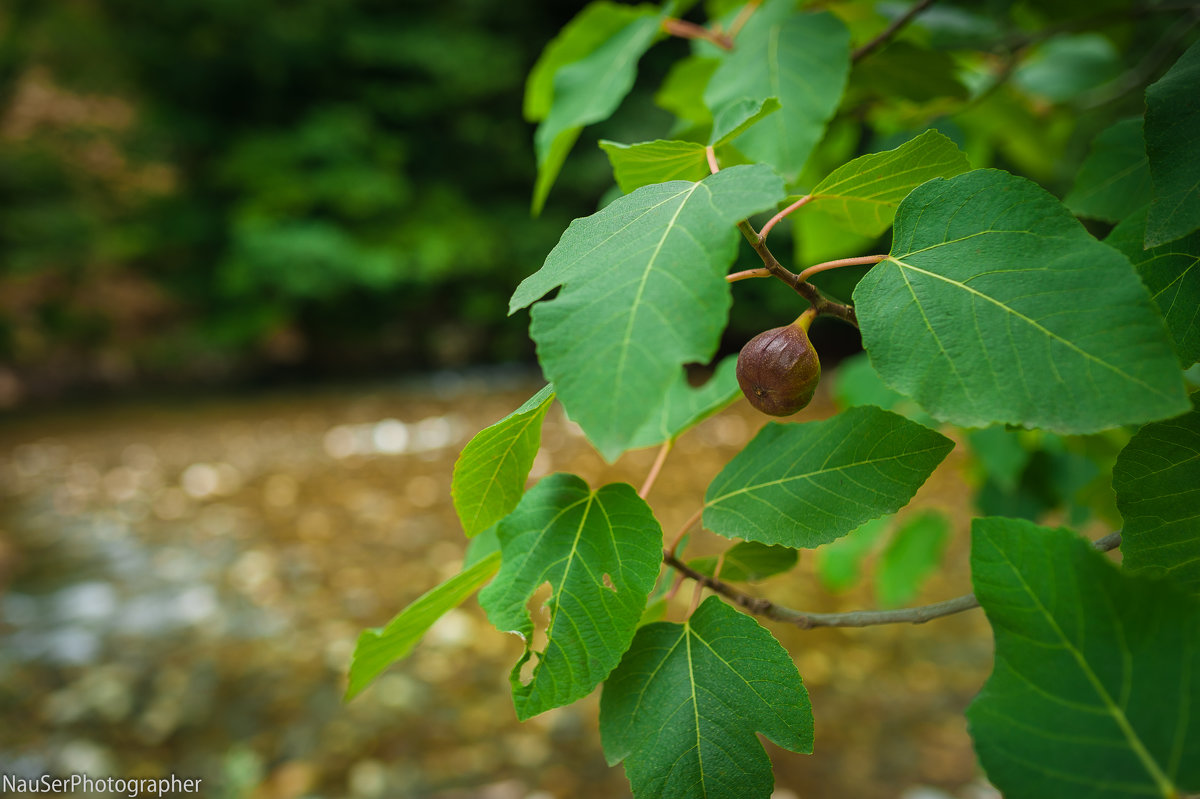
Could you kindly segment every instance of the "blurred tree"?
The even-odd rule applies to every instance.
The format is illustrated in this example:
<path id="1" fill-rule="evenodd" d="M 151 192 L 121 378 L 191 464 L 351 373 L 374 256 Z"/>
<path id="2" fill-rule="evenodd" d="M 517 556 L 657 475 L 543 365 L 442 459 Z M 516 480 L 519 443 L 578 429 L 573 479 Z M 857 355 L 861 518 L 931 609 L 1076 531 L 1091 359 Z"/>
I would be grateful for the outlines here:
<path id="1" fill-rule="evenodd" d="M 0 193 L 0 358 L 26 370 L 58 364 L 75 378 L 135 376 L 164 371 L 186 377 L 269 359 L 314 365 L 389 363 L 395 369 L 528 356 L 523 328 L 503 316 L 510 285 L 541 262 L 569 213 L 584 213 L 605 184 L 583 185 L 553 217 L 534 221 L 527 212 L 532 158 L 528 128 L 519 115 L 524 76 L 544 43 L 575 10 L 547 2 L 513 5 L 475 0 L 404 6 L 373 0 L 80 0 L 68 3 L 17 3 L 0 12 L 0 77 L 4 77 Z M 96 308 L 98 290 L 124 283 L 137 300 Z"/>

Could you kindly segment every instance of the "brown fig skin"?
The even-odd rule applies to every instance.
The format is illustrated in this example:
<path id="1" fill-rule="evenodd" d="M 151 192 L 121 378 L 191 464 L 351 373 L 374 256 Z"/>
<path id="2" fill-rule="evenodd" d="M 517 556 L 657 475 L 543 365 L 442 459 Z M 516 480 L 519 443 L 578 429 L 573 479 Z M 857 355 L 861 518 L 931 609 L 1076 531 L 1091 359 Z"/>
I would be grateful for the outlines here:
<path id="1" fill-rule="evenodd" d="M 739 385 L 752 406 L 763 413 L 774 416 L 789 416 L 806 407 L 813 397 L 820 378 L 820 362 L 804 328 L 799 321 L 793 324 L 764 331 L 749 341 L 739 353 L 736 374 Z"/>

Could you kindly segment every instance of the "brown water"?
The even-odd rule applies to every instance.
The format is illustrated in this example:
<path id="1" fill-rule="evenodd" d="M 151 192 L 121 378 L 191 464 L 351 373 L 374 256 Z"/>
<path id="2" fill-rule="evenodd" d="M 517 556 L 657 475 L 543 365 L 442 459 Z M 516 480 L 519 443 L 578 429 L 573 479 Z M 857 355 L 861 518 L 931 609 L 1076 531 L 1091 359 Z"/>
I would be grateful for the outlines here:
<path id="1" fill-rule="evenodd" d="M 465 543 L 448 498 L 454 457 L 474 432 L 517 407 L 538 385 L 520 377 L 448 377 L 408 386 L 108 408 L 86 414 L 45 413 L 4 421 L 0 432 L 0 774 L 203 778 L 201 796 L 214 798 L 359 797 L 523 799 L 629 796 L 622 770 L 605 765 L 596 730 L 596 696 L 521 724 L 515 721 L 506 676 L 521 644 L 491 628 L 473 601 L 443 619 L 414 653 L 348 706 L 340 701 L 350 652 L 361 628 L 382 625 L 401 607 L 458 569 Z M 812 695 L 817 729 L 816 754 L 805 756 L 774 750 L 778 799 L 983 797 L 994 795 L 979 781 L 962 713 L 989 669 L 990 637 L 979 611 L 917 627 L 803 631 L 769 624 L 792 652 Z M 698 508 L 707 482 L 765 420 L 741 403 L 681 439 L 649 499 L 670 532 Z M 597 485 L 619 479 L 640 484 L 655 452 L 631 453 L 614 466 L 604 465 L 555 406 L 548 419 L 534 476 L 572 470 Z M 958 522 L 946 572 L 928 585 L 922 599 L 932 601 L 968 591 L 965 544 L 968 495 L 957 450 L 918 496 L 918 504 L 943 508 Z M 817 586 L 809 560 L 754 590 L 790 606 L 819 611 L 871 607 L 868 589 L 831 598 Z M 833 412 L 820 395 L 806 416 L 818 418 Z M 718 542 L 702 538 L 692 546 L 698 554 L 719 549 Z M 686 612 L 685 595 L 668 617 Z"/>

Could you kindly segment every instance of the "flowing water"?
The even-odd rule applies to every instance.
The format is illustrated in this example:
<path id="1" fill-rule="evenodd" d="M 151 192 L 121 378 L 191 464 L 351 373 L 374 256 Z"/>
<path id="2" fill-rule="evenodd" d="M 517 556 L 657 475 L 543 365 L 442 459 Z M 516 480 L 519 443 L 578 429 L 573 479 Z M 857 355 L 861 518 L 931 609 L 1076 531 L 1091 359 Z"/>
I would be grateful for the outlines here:
<path id="1" fill-rule="evenodd" d="M 527 375 L 441 375 L 419 383 L 24 414 L 0 423 L 0 775 L 202 778 L 201 796 L 216 799 L 313 797 L 534 799 L 629 796 L 622 770 L 606 766 L 596 730 L 597 696 L 519 724 L 508 696 L 507 672 L 522 648 L 517 638 L 492 630 L 473 600 L 442 618 L 415 652 L 349 705 L 341 701 L 350 653 L 360 629 L 384 624 L 402 606 L 458 570 L 465 544 L 448 496 L 454 458 L 473 433 L 512 410 L 538 387 Z M 793 653 L 811 693 L 816 717 L 816 753 L 808 757 L 774 750 L 779 799 L 984 797 L 961 712 L 987 675 L 991 640 L 979 611 L 917 627 L 803 631 L 771 626 Z M 699 506 L 707 482 L 764 421 L 742 402 L 680 439 L 649 499 L 670 533 Z M 555 406 L 549 416 L 533 476 L 572 470 L 597 485 L 618 479 L 640 484 L 656 453 L 643 450 L 607 466 Z M 917 498 L 959 520 L 945 575 L 930 582 L 922 597 L 931 601 L 967 591 L 965 552 L 967 497 L 961 461 L 954 453 Z M 820 611 L 872 606 L 869 588 L 834 597 L 818 588 L 807 554 L 798 570 L 752 589 L 794 607 Z M 818 418 L 833 412 L 821 395 L 805 417 Z M 696 552 L 718 551 L 718 541 L 698 538 Z M 668 618 L 686 613 L 688 585 Z"/>

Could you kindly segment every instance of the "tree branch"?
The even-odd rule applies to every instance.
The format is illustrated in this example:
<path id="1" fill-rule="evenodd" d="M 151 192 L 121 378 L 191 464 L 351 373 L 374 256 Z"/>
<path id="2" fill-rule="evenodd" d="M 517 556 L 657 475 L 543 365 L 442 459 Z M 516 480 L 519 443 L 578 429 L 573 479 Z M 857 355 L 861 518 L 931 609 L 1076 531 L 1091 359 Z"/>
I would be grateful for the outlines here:
<path id="1" fill-rule="evenodd" d="M 688 21 L 676 18 L 665 18 L 661 25 L 662 29 L 670 35 L 687 39 L 695 39 L 707 41 L 726 51 L 730 51 L 734 48 L 732 38 L 726 34 L 710 30 L 704 27 Z"/>
<path id="2" fill-rule="evenodd" d="M 807 268 L 801 271 L 798 276 L 799 280 L 806 281 L 811 275 L 845 266 L 875 264 L 886 259 L 888 255 L 870 255 L 865 256 L 846 258 L 824 262 Z"/>
<path id="3" fill-rule="evenodd" d="M 794 625 L 802 629 L 811 629 L 819 627 L 863 627 L 899 623 L 919 624 L 975 608 L 980 605 L 973 593 L 929 605 L 891 610 L 822 613 L 802 612 L 778 605 L 769 600 L 750 596 L 719 580 L 696 571 L 665 549 L 663 559 L 665 564 L 726 598 L 753 614 Z M 1122 534 L 1118 531 L 1092 542 L 1095 549 L 1106 552 L 1119 547 Z"/>
<path id="4" fill-rule="evenodd" d="M 759 232 L 759 236 L 765 241 L 771 229 L 780 221 L 795 210 L 812 201 L 813 197 L 810 195 L 805 195 L 795 202 L 779 212 L 766 223 Z"/>
<path id="5" fill-rule="evenodd" d="M 641 487 L 638 491 L 639 497 L 645 501 L 660 472 L 671 449 L 673 441 L 669 440 L 661 446 L 654 462 Z"/>
<path id="6" fill-rule="evenodd" d="M 761 237 L 747 220 L 743 220 L 737 226 L 760 257 L 768 271 L 774 276 L 790 286 L 813 306 L 818 314 L 833 316 L 858 327 L 854 307 L 827 300 L 812 283 L 801 280 L 799 276 L 782 266 L 773 255 Z"/>
<path id="7" fill-rule="evenodd" d="M 895 20 L 877 36 L 854 51 L 851 57 L 852 63 L 856 63 L 884 44 L 896 34 L 899 30 L 931 5 L 935 0 L 921 0 L 904 14 Z"/>

